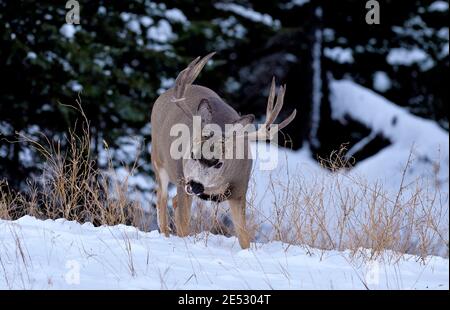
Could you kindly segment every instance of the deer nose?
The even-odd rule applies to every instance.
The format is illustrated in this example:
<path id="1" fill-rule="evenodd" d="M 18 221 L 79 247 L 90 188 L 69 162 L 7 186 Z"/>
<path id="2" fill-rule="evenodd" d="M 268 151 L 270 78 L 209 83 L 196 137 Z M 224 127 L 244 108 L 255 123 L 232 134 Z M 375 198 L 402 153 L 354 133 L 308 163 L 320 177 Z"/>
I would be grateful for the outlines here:
<path id="1" fill-rule="evenodd" d="M 190 181 L 186 184 L 185 188 L 186 192 L 191 195 L 199 195 L 203 193 L 204 191 L 204 186 L 200 183 L 198 183 L 194 181 Z"/>

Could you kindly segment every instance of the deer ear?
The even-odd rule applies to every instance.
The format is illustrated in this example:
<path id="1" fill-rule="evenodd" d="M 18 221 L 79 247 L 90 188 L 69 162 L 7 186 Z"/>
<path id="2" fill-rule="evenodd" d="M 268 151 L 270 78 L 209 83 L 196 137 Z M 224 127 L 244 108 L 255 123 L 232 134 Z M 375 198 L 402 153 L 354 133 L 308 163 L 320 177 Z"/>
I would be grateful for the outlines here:
<path id="1" fill-rule="evenodd" d="M 210 123 L 212 119 L 212 109 L 209 101 L 205 98 L 201 100 L 197 108 L 197 114 L 201 117 L 202 123 L 207 124 L 205 123 Z"/>
<path id="2" fill-rule="evenodd" d="M 247 114 L 242 116 L 233 123 L 236 124 L 242 124 L 240 125 L 245 126 L 251 124 L 252 124 L 255 118 L 256 117 L 252 114 Z"/>

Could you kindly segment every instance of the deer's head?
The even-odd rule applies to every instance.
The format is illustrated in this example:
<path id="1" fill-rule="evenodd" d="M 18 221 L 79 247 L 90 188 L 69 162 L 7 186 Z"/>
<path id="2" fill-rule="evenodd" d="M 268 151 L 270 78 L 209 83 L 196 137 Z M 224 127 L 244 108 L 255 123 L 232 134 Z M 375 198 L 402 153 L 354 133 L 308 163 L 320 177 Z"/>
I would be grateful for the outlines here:
<path id="1" fill-rule="evenodd" d="M 199 118 L 197 123 L 194 119 L 194 132 L 188 155 L 183 161 L 183 172 L 186 182 L 185 190 L 189 194 L 195 195 L 210 194 L 222 194 L 230 190 L 230 186 L 238 177 L 242 173 L 250 167 L 249 161 L 251 156 L 248 146 L 247 140 L 242 138 L 234 139 L 231 138 L 237 134 L 241 135 L 243 130 L 253 123 L 254 119 L 254 115 L 246 115 L 237 117 L 224 124 L 219 111 L 215 111 L 207 98 L 201 100 L 197 108 L 197 112 L 195 116 Z M 198 124 L 199 130 L 195 128 Z"/>
<path id="2" fill-rule="evenodd" d="M 249 148 L 249 142 L 259 140 L 271 140 L 278 132 L 292 121 L 296 114 L 295 109 L 290 116 L 277 125 L 273 124 L 282 108 L 286 86 L 280 87 L 276 101 L 275 79 L 273 78 L 269 94 L 266 112 L 266 120 L 257 130 L 253 123 L 254 119 L 253 115 L 236 116 L 225 123 L 220 109 L 215 105 L 211 104 L 211 99 L 203 98 L 198 104 L 195 115 L 191 115 L 193 119 L 193 131 L 192 140 L 182 163 L 185 182 L 185 191 L 189 194 L 198 196 L 216 194 L 225 194 L 231 190 L 230 185 L 243 178 L 248 177 L 251 167 L 251 156 Z M 191 84 L 209 59 L 214 54 L 209 54 L 202 59 L 197 58 L 177 77 L 173 101 L 186 113 L 182 103 L 187 85 Z"/>

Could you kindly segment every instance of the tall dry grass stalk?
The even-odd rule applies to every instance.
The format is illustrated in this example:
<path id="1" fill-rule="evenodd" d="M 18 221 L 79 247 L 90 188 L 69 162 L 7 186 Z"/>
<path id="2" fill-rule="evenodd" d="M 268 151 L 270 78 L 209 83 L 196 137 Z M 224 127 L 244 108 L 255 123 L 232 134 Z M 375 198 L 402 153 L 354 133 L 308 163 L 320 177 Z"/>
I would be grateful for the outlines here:
<path id="1" fill-rule="evenodd" d="M 344 156 L 346 149 L 334 153 L 327 159 L 321 159 L 322 165 L 330 169 L 331 173 L 318 175 L 316 179 L 306 178 L 297 171 L 293 172 L 286 166 L 287 172 L 280 174 L 288 178 L 271 177 L 265 199 L 271 202 L 271 216 L 263 215 L 261 208 L 253 197 L 256 186 L 255 181 L 251 184 L 248 205 L 249 230 L 260 240 L 279 240 L 289 245 L 293 244 L 329 250 L 349 250 L 354 255 L 363 255 L 368 259 L 378 258 L 387 250 L 395 251 L 389 257 L 396 260 L 403 253 L 410 253 L 425 258 L 431 254 L 449 257 L 449 201 L 448 192 L 442 192 L 440 187 L 422 180 L 406 183 L 406 174 L 413 161 L 412 150 L 401 174 L 401 181 L 398 188 L 394 191 L 377 182 L 371 183 L 361 177 L 357 177 L 347 172 L 353 163 Z"/>
<path id="2" fill-rule="evenodd" d="M 130 193 L 128 189 L 128 177 L 122 178 L 116 175 L 111 162 L 107 171 L 100 170 L 97 166 L 97 160 L 91 155 L 91 135 L 89 129 L 89 123 L 78 100 L 76 106 L 71 108 L 77 109 L 82 117 L 81 135 L 70 129 L 65 141 L 54 141 L 41 134 L 41 142 L 18 132 L 19 143 L 26 143 L 44 158 L 41 174 L 38 178 L 28 181 L 26 189 L 20 192 L 16 192 L 10 189 L 6 181 L 0 181 L 0 219 L 16 219 L 24 215 L 29 215 L 44 219 L 49 219 L 63 218 L 80 222 L 91 222 L 95 225 L 106 225 L 127 224 L 142 228 L 148 227 L 149 219 L 146 218 L 140 203 L 130 199 Z M 137 159 L 131 168 L 129 167 L 130 175 L 135 171 Z"/>
<path id="3" fill-rule="evenodd" d="M 326 159 L 321 159 L 321 165 L 332 172 L 318 175 L 315 179 L 307 178 L 297 171 L 291 171 L 287 165 L 285 172 L 278 175 L 271 175 L 264 199 L 265 209 L 269 200 L 271 212 L 262 210 L 261 201 L 257 201 L 256 189 L 258 180 L 252 177 L 247 198 L 247 227 L 255 241 L 280 241 L 285 243 L 287 248 L 291 245 L 301 245 L 307 249 L 314 248 L 343 251 L 348 250 L 353 257 L 362 257 L 369 260 L 382 257 L 396 261 L 405 253 L 418 255 L 424 260 L 429 255 L 449 256 L 449 241 L 448 194 L 441 191 L 440 187 L 420 180 L 406 183 L 405 176 L 413 161 L 412 150 L 401 174 L 401 182 L 396 190 L 386 188 L 384 184 L 376 182 L 370 183 L 362 177 L 356 177 L 348 173 L 349 169 L 353 164 L 352 159 L 346 159 L 344 155 L 346 151 L 345 146 L 340 150 L 333 153 Z M 209 234 L 204 231 L 227 235 L 233 234 L 229 210 L 224 206 L 195 201 L 196 206 L 193 210 L 192 223 L 192 230 L 207 243 Z M 387 256 L 385 250 L 391 250 Z"/>

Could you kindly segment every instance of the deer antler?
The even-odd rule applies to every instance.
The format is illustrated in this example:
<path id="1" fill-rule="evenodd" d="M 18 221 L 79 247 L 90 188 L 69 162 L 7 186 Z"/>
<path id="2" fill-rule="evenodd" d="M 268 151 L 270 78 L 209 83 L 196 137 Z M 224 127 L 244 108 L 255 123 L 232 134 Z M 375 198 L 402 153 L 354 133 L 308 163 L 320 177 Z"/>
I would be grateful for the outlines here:
<path id="1" fill-rule="evenodd" d="M 202 58 L 198 57 L 191 62 L 188 67 L 181 71 L 175 81 L 174 96 L 172 99 L 173 102 L 181 101 L 185 99 L 185 93 L 187 86 L 191 85 L 195 80 L 203 68 L 209 60 L 216 52 L 213 52 L 209 54 Z"/>
<path id="2" fill-rule="evenodd" d="M 261 140 L 272 139 L 276 133 L 285 127 L 292 122 L 296 115 L 296 109 L 292 112 L 290 116 L 277 125 L 273 125 L 273 123 L 276 119 L 280 112 L 284 102 L 284 97 L 286 90 L 286 85 L 280 86 L 277 98 L 275 104 L 275 77 L 273 77 L 269 94 L 266 111 L 266 120 L 262 125 L 259 130 L 252 132 L 248 133 L 248 140 Z"/>
<path id="3" fill-rule="evenodd" d="M 212 52 L 202 58 L 200 57 L 195 58 L 188 66 L 188 67 L 181 71 L 175 81 L 174 94 L 171 100 L 173 102 L 182 110 L 185 115 L 189 118 L 193 116 L 193 114 L 185 108 L 181 102 L 185 100 L 185 94 L 187 87 L 193 83 L 203 68 L 209 60 L 216 52 Z M 197 154 L 201 145 L 201 137 L 196 137 L 198 138 L 193 138 L 193 146 L 194 154 Z"/>

